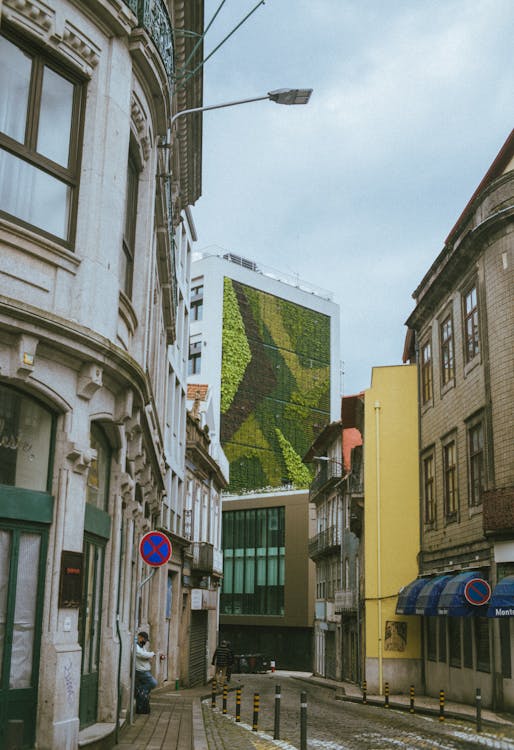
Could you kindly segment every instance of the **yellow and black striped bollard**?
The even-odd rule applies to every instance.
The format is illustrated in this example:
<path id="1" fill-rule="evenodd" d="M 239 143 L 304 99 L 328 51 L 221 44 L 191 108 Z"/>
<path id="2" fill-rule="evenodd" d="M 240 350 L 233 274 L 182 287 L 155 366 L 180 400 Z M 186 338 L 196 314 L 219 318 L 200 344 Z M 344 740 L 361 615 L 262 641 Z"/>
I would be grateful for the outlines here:
<path id="1" fill-rule="evenodd" d="M 236 688 L 236 719 L 235 717 L 236 722 L 240 722 L 241 708 L 241 687 Z"/>
<path id="2" fill-rule="evenodd" d="M 216 705 L 216 697 L 217 685 L 216 678 L 214 675 L 212 682 L 211 702 L 211 706 L 214 708 Z"/>
<path id="3" fill-rule="evenodd" d="M 260 705 L 260 699 L 259 692 L 254 692 L 253 713 L 253 719 L 252 730 L 257 732 L 258 728 L 258 720 Z"/>
<path id="4" fill-rule="evenodd" d="M 363 681 L 362 686 L 362 701 L 365 705 L 367 702 L 367 682 L 365 681 Z"/>
<path id="5" fill-rule="evenodd" d="M 439 714 L 439 721 L 444 721 L 445 719 L 444 713 L 445 699 L 445 695 L 444 690 L 440 690 L 439 695 L 439 705 L 440 709 Z"/>
<path id="6" fill-rule="evenodd" d="M 385 681 L 384 690 L 384 706 L 385 708 L 389 708 L 389 683 Z"/>
<path id="7" fill-rule="evenodd" d="M 226 682 L 225 682 L 223 686 L 223 692 L 222 709 L 222 713 L 225 714 L 227 713 L 227 706 L 228 686 Z"/>
<path id="8" fill-rule="evenodd" d="M 410 706 L 409 710 L 411 714 L 415 712 L 414 705 L 414 685 L 410 685 Z"/>

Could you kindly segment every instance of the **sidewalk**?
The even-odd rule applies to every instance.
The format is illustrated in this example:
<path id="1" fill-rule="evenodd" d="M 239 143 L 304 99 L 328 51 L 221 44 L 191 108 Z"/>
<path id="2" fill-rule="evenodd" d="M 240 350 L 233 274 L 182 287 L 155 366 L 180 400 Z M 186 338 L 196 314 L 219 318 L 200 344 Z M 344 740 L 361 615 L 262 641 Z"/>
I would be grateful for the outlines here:
<path id="1" fill-rule="evenodd" d="M 223 716 L 218 708 L 213 710 L 210 705 L 210 685 L 176 691 L 169 687 L 157 688 L 151 695 L 151 713 L 147 715 L 135 715 L 135 724 L 125 726 L 120 732 L 119 742 L 114 750 L 275 750 L 278 744 L 283 748 L 285 743 L 276 743 L 272 738 L 259 732 L 253 734 L 250 727 L 244 724 L 236 724 Z M 362 702 L 362 693 L 356 685 L 301 674 L 287 673 L 299 681 L 335 689 L 335 699 L 358 702 Z M 482 721 L 484 725 L 494 726 L 514 739 L 514 715 L 495 713 L 489 710 L 482 710 Z M 445 705 L 445 717 L 464 719 L 474 723 L 476 719 L 476 707 L 448 701 Z M 425 696 L 415 696 L 415 713 L 439 715 L 439 699 Z M 389 701 L 390 708 L 409 711 L 410 699 L 409 695 L 391 695 Z M 368 695 L 367 699 L 368 705 L 384 706 L 384 696 Z"/>

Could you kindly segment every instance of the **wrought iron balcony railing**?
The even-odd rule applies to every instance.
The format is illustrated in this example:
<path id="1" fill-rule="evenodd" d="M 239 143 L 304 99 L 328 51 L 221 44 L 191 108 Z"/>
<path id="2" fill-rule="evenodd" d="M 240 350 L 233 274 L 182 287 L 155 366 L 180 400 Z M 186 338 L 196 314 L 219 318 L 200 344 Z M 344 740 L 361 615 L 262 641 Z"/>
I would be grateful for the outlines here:
<path id="1" fill-rule="evenodd" d="M 309 488 L 309 501 L 313 502 L 318 494 L 323 490 L 333 486 L 336 482 L 342 478 L 342 465 L 334 461 L 328 461 L 321 464 L 319 470 L 315 476 Z"/>
<path id="2" fill-rule="evenodd" d="M 168 78 L 171 82 L 174 70 L 173 63 L 173 33 L 171 21 L 164 0 L 124 0 L 137 17 L 141 27 L 145 29 L 155 45 L 158 51 L 167 73 Z"/>
<path id="3" fill-rule="evenodd" d="M 315 559 L 322 556 L 337 550 L 340 546 L 340 530 L 335 526 L 330 526 L 330 527 L 322 531 L 315 536 L 310 538 L 308 544 L 308 551 L 310 559 Z"/>

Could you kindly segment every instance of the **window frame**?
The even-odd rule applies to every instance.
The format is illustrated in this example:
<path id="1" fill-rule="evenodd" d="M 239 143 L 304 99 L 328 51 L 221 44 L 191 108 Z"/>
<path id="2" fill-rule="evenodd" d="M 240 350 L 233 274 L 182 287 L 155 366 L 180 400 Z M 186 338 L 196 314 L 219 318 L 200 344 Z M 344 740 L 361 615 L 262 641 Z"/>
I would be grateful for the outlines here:
<path id="1" fill-rule="evenodd" d="M 440 343 L 440 359 L 441 383 L 443 387 L 447 387 L 455 381 L 455 357 L 454 334 L 453 317 L 450 311 L 442 320 L 439 325 Z"/>
<path id="2" fill-rule="evenodd" d="M 459 500 L 458 499 L 458 473 L 457 446 L 456 435 L 444 441 L 442 448 L 443 472 L 443 485 L 444 513 L 446 522 L 451 522 L 457 520 Z M 453 455 L 450 456 L 450 450 Z M 449 462 L 450 457 L 453 460 Z"/>
<path id="3" fill-rule="evenodd" d="M 486 455 L 485 442 L 485 424 L 483 418 L 479 418 L 474 420 L 467 425 L 467 432 L 466 436 L 467 440 L 468 470 L 468 503 L 471 508 L 476 508 L 482 505 L 482 494 L 485 488 L 485 459 Z M 473 445 L 473 435 L 480 430 L 481 444 L 477 450 Z"/>
<path id="4" fill-rule="evenodd" d="M 462 311 L 463 333 L 464 360 L 466 365 L 474 361 L 480 354 L 480 332 L 479 327 L 480 323 L 478 290 L 478 284 L 474 280 L 464 291 L 462 295 Z M 474 306 L 468 309 L 468 300 L 474 291 Z M 471 323 L 471 332 L 467 329 Z"/>
<path id="5" fill-rule="evenodd" d="M 420 368 L 421 372 L 421 399 L 423 407 L 433 401 L 433 370 L 432 347 L 432 342 L 429 337 L 421 346 Z M 425 355 L 428 348 L 428 356 Z"/>
<path id="6" fill-rule="evenodd" d="M 190 338 L 188 357 L 188 376 L 201 374 L 202 345 L 202 340 L 200 339 L 195 340 Z"/>
<path id="7" fill-rule="evenodd" d="M 125 199 L 125 211 L 123 227 L 122 246 L 121 250 L 125 259 L 125 272 L 123 280 L 121 272 L 119 280 L 121 290 L 129 300 L 132 300 L 133 292 L 133 283 L 136 243 L 137 215 L 139 192 L 139 183 L 141 171 L 141 167 L 138 159 L 136 155 L 136 150 L 131 144 L 129 151 L 127 163 L 127 179 Z"/>
<path id="8" fill-rule="evenodd" d="M 202 280 L 194 280 L 191 282 L 190 293 L 190 308 L 191 322 L 203 321 L 204 281 Z"/>
<path id="9" fill-rule="evenodd" d="M 0 31 L 0 35 L 32 59 L 25 125 L 25 134 L 23 144 L 0 131 L 0 150 L 43 172 L 70 189 L 66 237 L 61 237 L 0 208 L 0 216 L 32 230 L 63 245 L 68 249 L 73 250 L 76 236 L 78 199 L 80 180 L 86 94 L 86 80 L 57 57 L 17 36 L 5 28 Z M 70 120 L 68 159 L 66 167 L 37 152 L 38 129 L 42 98 L 43 74 L 45 67 L 66 80 L 73 86 L 72 108 Z"/>
<path id="10" fill-rule="evenodd" d="M 435 472 L 435 454 L 433 450 L 429 451 L 422 458 L 423 501 L 424 507 L 424 522 L 426 527 L 434 527 L 436 520 L 436 495 Z M 429 477 L 426 470 L 429 461 L 431 465 L 431 472 Z"/>

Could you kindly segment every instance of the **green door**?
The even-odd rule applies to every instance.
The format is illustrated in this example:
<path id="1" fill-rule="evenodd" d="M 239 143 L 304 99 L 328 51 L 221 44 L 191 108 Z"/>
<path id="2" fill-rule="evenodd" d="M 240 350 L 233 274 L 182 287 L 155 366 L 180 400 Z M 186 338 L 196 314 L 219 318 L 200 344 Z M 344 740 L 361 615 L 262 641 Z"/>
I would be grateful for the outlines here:
<path id="1" fill-rule="evenodd" d="M 80 702 L 79 715 L 81 729 L 97 722 L 98 702 L 98 686 L 101 640 L 102 589 L 103 575 L 105 542 L 86 534 L 84 538 L 84 570 L 83 597 L 79 615 L 79 640 L 82 650 L 82 666 L 80 692 Z"/>
<path id="2" fill-rule="evenodd" d="M 41 628 L 44 586 L 44 572 L 47 550 L 48 533 L 45 528 L 1 520 L 0 525 L 0 747 L 5 747 L 9 737 L 17 742 L 22 737 L 22 748 L 33 748 L 35 737 L 35 724 L 36 720 Z"/>

